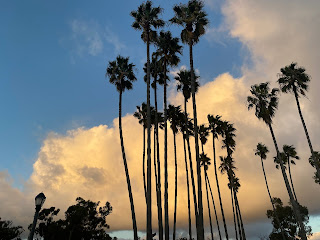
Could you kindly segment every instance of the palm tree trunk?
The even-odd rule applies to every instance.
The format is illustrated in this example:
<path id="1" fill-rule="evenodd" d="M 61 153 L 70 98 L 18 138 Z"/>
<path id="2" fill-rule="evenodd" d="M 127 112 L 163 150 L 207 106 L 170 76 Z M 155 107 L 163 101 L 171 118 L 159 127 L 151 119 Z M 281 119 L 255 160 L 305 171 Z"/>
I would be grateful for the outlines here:
<path id="1" fill-rule="evenodd" d="M 166 87 L 167 89 L 166 74 L 166 63 L 164 59 L 164 204 L 165 224 L 165 240 L 169 240 L 169 220 L 168 201 L 168 176 L 167 157 L 167 92 Z"/>
<path id="2" fill-rule="evenodd" d="M 151 193 L 152 189 L 151 184 L 151 119 L 150 98 L 150 47 L 149 34 L 147 34 L 147 87 L 147 240 L 152 240 L 152 204 Z"/>
<path id="3" fill-rule="evenodd" d="M 193 56 L 192 43 L 190 40 L 189 47 L 190 62 L 191 80 L 191 87 L 193 107 L 194 124 L 195 140 L 195 147 L 196 159 L 197 171 L 198 193 L 198 220 L 197 235 L 197 239 L 200 240 L 204 240 L 204 236 L 203 215 L 203 211 L 202 192 L 201 175 L 201 171 L 199 157 L 199 148 L 198 135 L 197 114 L 196 106 L 195 89 L 195 80 L 193 62 Z"/>
<path id="4" fill-rule="evenodd" d="M 208 186 L 207 179 L 208 181 L 206 170 L 204 169 L 205 178 L 206 190 L 207 201 L 208 209 L 209 221 L 210 225 L 211 237 L 212 240 L 214 239 L 213 234 L 212 220 L 211 217 L 210 203 L 209 201 Z"/>
<path id="5" fill-rule="evenodd" d="M 190 145 L 189 136 L 188 127 L 186 127 L 186 138 L 188 150 L 189 160 L 190 169 L 190 173 L 192 185 L 193 194 L 194 206 L 195 215 L 196 225 L 197 230 L 198 228 L 198 208 L 197 204 L 196 191 L 195 184 L 193 167 L 191 150 Z M 185 97 L 184 107 L 185 109 L 185 122 L 186 126 L 188 126 L 187 109 L 187 101 Z"/>
<path id="6" fill-rule="evenodd" d="M 301 119 L 302 124 L 305 132 L 309 147 L 313 158 L 314 164 L 316 168 L 318 177 L 320 180 L 320 160 L 315 158 L 314 153 L 313 147 L 311 142 L 307 128 L 304 120 L 300 106 L 300 105 L 296 88 L 294 87 L 293 89 L 297 105 L 299 114 Z"/>
<path id="7" fill-rule="evenodd" d="M 261 157 L 261 162 L 264 176 L 267 189 L 270 200 L 272 205 L 273 211 L 275 214 L 276 221 L 277 221 L 281 229 L 281 235 L 283 240 L 286 240 L 284 233 L 283 227 L 282 226 L 278 217 L 278 214 L 276 212 L 276 208 L 275 210 L 274 204 L 272 200 L 272 198 L 269 188 L 266 175 L 263 162 L 263 160 Z"/>
<path id="8" fill-rule="evenodd" d="M 184 153 L 185 160 L 186 176 L 187 189 L 188 199 L 188 220 L 189 236 L 189 240 L 193 240 L 192 239 L 191 217 L 190 201 L 190 197 L 189 182 L 189 175 L 187 159 L 186 146 L 185 136 L 183 133 L 183 137 Z"/>
<path id="9" fill-rule="evenodd" d="M 155 79 L 154 97 L 155 103 L 155 109 L 156 113 L 155 117 L 155 121 L 156 141 L 157 156 L 158 176 L 158 183 L 156 187 L 157 187 L 157 196 L 158 214 L 158 218 L 159 236 L 159 240 L 163 240 L 163 229 L 162 210 L 161 191 L 161 177 L 160 158 L 159 139 L 159 135 L 158 116 L 157 97 L 157 79 Z"/>
<path id="10" fill-rule="evenodd" d="M 224 227 L 226 239 L 226 240 L 230 239 L 228 238 L 228 234 L 227 227 L 225 217 L 222 203 L 220 189 L 218 178 L 216 163 L 216 158 L 215 143 L 215 139 L 213 134 L 213 147 L 214 161 L 214 165 L 215 175 L 217 187 L 218 192 L 219 200 L 221 211 Z"/>
<path id="11" fill-rule="evenodd" d="M 145 140 L 146 130 L 144 126 L 143 127 L 143 182 L 144 186 L 145 200 L 147 204 L 147 194 L 146 183 L 145 168 Z"/>
<path id="12" fill-rule="evenodd" d="M 236 199 L 235 196 L 235 191 L 233 188 L 234 207 L 235 206 L 236 219 L 237 223 L 239 236 L 240 240 L 244 240 L 241 227 L 240 225 L 240 221 L 238 208 L 237 204 L 235 200 Z"/>
<path id="13" fill-rule="evenodd" d="M 293 193 L 295 200 L 296 201 L 298 202 L 294 187 L 291 173 L 291 168 L 290 159 L 288 156 L 288 168 L 289 176 L 290 180 Z"/>
<path id="14" fill-rule="evenodd" d="M 222 240 L 222 236 L 221 235 L 219 223 L 217 213 L 215 204 L 213 196 L 213 194 L 210 183 L 208 176 L 206 176 L 210 192 L 211 196 L 214 209 L 216 221 L 217 226 L 219 235 L 219 239 Z"/>
<path id="15" fill-rule="evenodd" d="M 177 186 L 178 188 L 177 181 L 177 161 L 176 144 L 176 135 L 173 131 L 174 141 L 174 150 L 175 166 L 175 195 L 174 212 L 174 221 L 173 236 L 173 240 L 175 240 L 176 234 L 176 225 L 177 209 Z"/>
<path id="16" fill-rule="evenodd" d="M 294 214 L 301 230 L 301 236 L 302 240 L 307 240 L 304 224 L 303 224 L 300 212 L 299 207 L 293 196 L 291 188 L 285 171 L 284 165 L 280 157 L 280 153 L 276 140 L 272 127 L 270 123 L 268 123 L 268 124 L 272 137 L 277 153 L 277 157 L 280 163 L 280 165 L 283 177 L 285 182 L 286 188 L 287 189 L 291 204 L 292 204 Z"/>
<path id="17" fill-rule="evenodd" d="M 230 189 L 232 204 L 233 213 L 234 223 L 236 238 L 236 240 L 238 240 L 238 233 L 236 220 L 235 213 L 234 200 L 233 195 L 232 186 Z"/>
<path id="18" fill-rule="evenodd" d="M 240 209 L 240 207 L 237 196 L 236 191 L 234 191 L 235 202 L 237 209 L 237 210 L 239 214 L 240 222 L 242 237 L 243 240 L 246 240 L 246 237 L 243 223 L 242 216 Z"/>
<path id="19" fill-rule="evenodd" d="M 121 112 L 122 108 L 122 91 L 120 91 L 119 98 L 119 129 L 121 148 L 122 154 L 125 171 L 126 178 L 129 196 L 131 210 L 133 227 L 134 236 L 134 240 L 138 240 L 137 228 L 135 212 L 134 205 L 133 197 L 132 192 L 130 179 L 129 172 L 128 168 L 127 163 L 124 145 L 122 130 Z"/>

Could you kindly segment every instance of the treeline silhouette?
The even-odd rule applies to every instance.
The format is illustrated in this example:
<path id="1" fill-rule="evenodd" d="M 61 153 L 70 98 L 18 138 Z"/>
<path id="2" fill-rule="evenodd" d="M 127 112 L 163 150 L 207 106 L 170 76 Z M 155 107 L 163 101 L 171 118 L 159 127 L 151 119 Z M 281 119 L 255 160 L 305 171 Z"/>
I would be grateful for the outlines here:
<path id="1" fill-rule="evenodd" d="M 163 10 L 160 6 L 154 7 L 152 1 L 147 1 L 141 4 L 136 11 L 129 13 L 133 18 L 132 28 L 142 32 L 140 37 L 146 45 L 147 62 L 144 67 L 147 96 L 146 102 L 138 106 L 134 115 L 142 126 L 143 130 L 143 152 L 142 159 L 143 185 L 147 211 L 146 218 L 146 240 L 152 240 L 152 207 L 151 195 L 153 188 L 156 193 L 157 211 L 158 222 L 157 226 L 159 239 L 169 240 L 170 228 L 169 224 L 168 189 L 168 123 L 169 121 L 173 137 L 175 178 L 173 222 L 172 239 L 176 240 L 177 199 L 178 195 L 177 172 L 185 170 L 188 199 L 188 239 L 204 239 L 203 198 L 202 185 L 205 184 L 211 239 L 214 239 L 211 209 L 212 205 L 220 240 L 224 237 L 229 240 L 230 236 L 227 226 L 219 183 L 218 170 L 227 175 L 232 205 L 235 237 L 240 240 L 247 239 L 237 194 L 241 186 L 240 181 L 235 172 L 236 168 L 233 154 L 236 149 L 236 130 L 235 125 L 218 115 L 208 114 L 208 123 L 198 126 L 196 96 L 199 85 L 194 69 L 193 48 L 200 40 L 209 22 L 205 11 L 203 2 L 198 0 L 191 0 L 184 4 L 175 5 L 173 9 L 175 15 L 167 22 L 182 27 L 180 38 L 174 37 L 170 31 L 156 31 L 164 27 L 166 22 L 159 17 Z M 270 235 L 270 239 L 292 239 L 298 237 L 304 240 L 311 234 L 311 228 L 307 226 L 309 218 L 307 208 L 300 205 L 294 190 L 290 164 L 294 164 L 299 158 L 293 145 L 283 145 L 283 152 L 280 152 L 272 126 L 273 121 L 278 105 L 278 96 L 279 88 L 270 90 L 268 82 L 251 86 L 250 95 L 247 99 L 248 109 L 254 109 L 256 117 L 264 121 L 270 130 L 277 154 L 275 161 L 277 168 L 281 169 L 282 174 L 290 200 L 290 206 L 284 206 L 280 199 L 271 197 L 262 160 L 266 159 L 267 147 L 260 142 L 257 147 L 256 155 L 260 156 L 268 193 L 272 206 L 272 210 L 268 210 L 268 217 L 272 219 L 273 231 Z M 129 62 L 129 57 L 123 57 L 119 55 L 115 60 L 109 62 L 106 72 L 106 76 L 111 83 L 115 85 L 119 94 L 119 128 L 121 148 L 126 177 L 131 209 L 134 240 L 138 239 L 135 208 L 126 156 L 122 130 L 122 93 L 133 88 L 133 82 L 137 80 L 134 71 L 135 64 Z M 278 81 L 281 91 L 285 93 L 294 93 L 299 113 L 311 152 L 310 164 L 317 169 L 314 178 L 316 183 L 319 183 L 319 153 L 314 151 L 311 142 L 302 114 L 299 101 L 299 96 L 305 96 L 310 78 L 302 67 L 298 67 L 295 62 L 281 69 Z M 168 72 L 170 68 L 178 66 L 182 52 L 181 40 L 189 49 L 189 57 L 190 63 L 189 70 L 180 70 L 175 79 L 177 83 L 177 90 L 182 92 L 184 99 L 184 107 L 167 104 L 167 84 L 170 79 Z M 207 173 L 211 160 L 203 149 L 211 132 L 213 140 L 213 161 L 215 178 L 218 192 L 218 203 L 223 224 L 219 223 L 219 219 L 216 204 Z M 178 169 L 176 148 L 178 134 L 181 133 L 183 144 L 185 169 Z M 225 156 L 219 156 L 220 166 L 217 162 L 215 141 L 220 138 L 222 143 L 222 148 L 226 150 Z M 163 86 L 163 112 L 158 111 L 158 85 Z M 159 129 L 164 130 L 164 141 L 162 147 L 159 139 Z M 188 100 L 192 100 L 192 116 L 188 114 L 187 105 Z M 195 218 L 196 234 L 192 233 L 192 214 Z M 154 167 L 155 185 L 152 189 L 152 163 Z M 150 86 L 154 92 L 154 106 L 151 105 L 151 93 Z M 164 157 L 160 156 L 160 147 L 164 148 Z M 150 45 L 155 46 L 155 51 L 150 54 Z M 194 142 L 194 149 L 191 149 L 190 139 Z M 193 204 L 194 213 L 191 213 L 191 204 Z M 290 178 L 290 183 L 287 176 L 287 167 Z M 151 145 L 153 129 L 153 147 Z M 162 166 L 164 175 L 161 179 Z M 282 211 L 287 211 L 285 218 Z"/>

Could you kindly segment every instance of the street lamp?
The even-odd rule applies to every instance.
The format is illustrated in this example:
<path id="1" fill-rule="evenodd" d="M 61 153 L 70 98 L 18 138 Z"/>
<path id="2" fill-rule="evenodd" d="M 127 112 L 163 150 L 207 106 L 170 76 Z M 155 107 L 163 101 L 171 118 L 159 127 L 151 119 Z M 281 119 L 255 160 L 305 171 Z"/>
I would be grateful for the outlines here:
<path id="1" fill-rule="evenodd" d="M 40 210 L 44 203 L 46 199 L 45 195 L 42 192 L 38 194 L 35 198 L 35 207 L 36 205 L 35 209 L 36 209 L 33 222 L 32 229 L 29 235 L 28 240 L 32 240 L 33 238 L 34 233 L 38 217 Z"/>

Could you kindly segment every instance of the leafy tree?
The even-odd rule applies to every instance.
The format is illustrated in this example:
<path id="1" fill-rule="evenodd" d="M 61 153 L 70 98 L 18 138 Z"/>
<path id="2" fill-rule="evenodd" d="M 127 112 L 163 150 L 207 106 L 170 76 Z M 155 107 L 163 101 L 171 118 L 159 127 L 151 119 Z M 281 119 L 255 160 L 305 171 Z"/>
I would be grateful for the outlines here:
<path id="1" fill-rule="evenodd" d="M 110 61 L 106 70 L 106 77 L 108 77 L 110 83 L 115 85 L 117 90 L 119 93 L 119 131 L 121 147 L 123 161 L 124 165 L 127 184 L 130 203 L 132 218 L 134 237 L 135 240 L 138 239 L 136 219 L 131 184 L 130 180 L 129 171 L 127 164 L 123 137 L 122 128 L 122 118 L 121 114 L 122 110 L 122 95 L 124 91 L 132 89 L 132 82 L 136 81 L 136 77 L 133 70 L 134 66 L 132 63 L 129 63 L 129 57 L 125 58 L 119 55 L 115 61 Z"/>
<path id="2" fill-rule="evenodd" d="M 303 117 L 302 112 L 300 107 L 299 98 L 301 96 L 305 97 L 307 92 L 309 88 L 310 76 L 305 72 L 305 68 L 297 66 L 297 63 L 291 63 L 290 65 L 286 66 L 280 70 L 281 72 L 279 75 L 278 83 L 279 83 L 281 91 L 285 93 L 293 93 L 297 104 L 298 110 L 300 117 L 306 136 L 311 153 L 312 157 L 314 152 L 310 137 Z M 319 159 L 314 158 L 313 161 L 319 163 L 312 166 L 316 167 L 318 178 L 320 178 L 320 163 Z"/>
<path id="3" fill-rule="evenodd" d="M 299 224 L 301 229 L 302 229 L 301 236 L 303 240 L 307 240 L 307 238 L 304 230 L 304 226 L 298 205 L 294 198 L 285 170 L 285 167 L 280 155 L 280 153 L 276 139 L 274 133 L 272 126 L 273 120 L 276 110 L 278 106 L 278 99 L 277 94 L 279 90 L 277 88 L 273 88 L 270 92 L 269 82 L 265 82 L 267 83 L 263 83 L 252 85 L 250 90 L 251 96 L 247 96 L 248 110 L 254 107 L 256 116 L 259 120 L 263 120 L 269 128 L 272 137 L 279 161 L 282 173 L 287 191 L 291 202 L 293 207 L 294 212 Z"/>
<path id="4" fill-rule="evenodd" d="M 194 72 L 193 57 L 193 46 L 199 42 L 201 36 L 205 34 L 205 28 L 208 24 L 207 14 L 203 10 L 204 6 L 202 1 L 196 0 L 190 0 L 187 4 L 183 4 L 177 5 L 173 8 L 175 16 L 169 21 L 173 23 L 181 26 L 184 28 L 181 32 L 181 39 L 183 43 L 188 44 L 189 48 L 190 69 L 191 73 L 191 93 L 193 105 L 193 111 L 195 139 L 195 149 L 197 168 L 198 192 L 198 216 L 196 224 L 197 226 L 197 240 L 204 240 L 203 214 L 203 210 L 201 182 L 201 173 L 199 157 L 198 128 L 197 118 L 196 101 L 195 95 L 196 91 L 196 81 Z"/>
<path id="5" fill-rule="evenodd" d="M 23 231 L 24 231 L 22 227 L 20 226 L 13 226 L 13 222 L 11 221 L 6 220 L 2 220 L 0 216 L 0 239 L 3 240 L 13 240 L 13 239 L 17 240 L 21 240 L 20 236 Z"/>
<path id="6" fill-rule="evenodd" d="M 150 97 L 150 43 L 154 42 L 156 38 L 156 32 L 154 29 L 164 26 L 164 20 L 159 19 L 159 15 L 163 10 L 159 7 L 153 7 L 151 1 L 147 1 L 139 6 L 137 11 L 132 11 L 130 14 L 134 19 L 132 26 L 134 29 L 142 31 L 141 38 L 146 43 L 147 47 L 147 222 L 147 240 L 152 240 L 152 217 L 151 194 L 151 120 Z M 162 234 L 159 234 L 161 240 L 162 238 Z M 136 234 L 134 239 L 136 240 L 137 236 Z"/>
<path id="7" fill-rule="evenodd" d="M 34 232 L 44 240 L 75 240 L 79 239 L 88 240 L 111 240 L 112 238 L 105 231 L 110 228 L 106 221 L 106 217 L 112 212 L 112 207 L 108 201 L 104 206 L 99 207 L 100 202 L 94 202 L 89 200 L 85 200 L 78 196 L 76 204 L 69 207 L 65 213 L 65 220 L 54 220 L 54 217 L 57 216 L 60 210 L 53 207 L 47 209 L 45 208 L 40 211 L 38 221 L 40 222 Z M 30 224 L 29 228 L 31 228 Z"/>
<path id="8" fill-rule="evenodd" d="M 272 199 L 275 210 L 267 210 L 267 217 L 272 220 L 273 228 L 272 232 L 269 236 L 270 240 L 278 240 L 281 236 L 281 230 L 282 228 L 285 236 L 285 239 L 289 240 L 300 239 L 301 234 L 299 224 L 298 224 L 291 204 L 291 202 L 289 206 L 284 206 L 280 198 L 274 198 Z M 299 204 L 301 215 L 305 226 L 305 230 L 308 237 L 312 235 L 312 230 L 310 226 L 307 226 L 309 219 L 308 211 L 307 207 L 302 206 Z M 275 216 L 278 216 L 279 220 L 278 222 Z"/>

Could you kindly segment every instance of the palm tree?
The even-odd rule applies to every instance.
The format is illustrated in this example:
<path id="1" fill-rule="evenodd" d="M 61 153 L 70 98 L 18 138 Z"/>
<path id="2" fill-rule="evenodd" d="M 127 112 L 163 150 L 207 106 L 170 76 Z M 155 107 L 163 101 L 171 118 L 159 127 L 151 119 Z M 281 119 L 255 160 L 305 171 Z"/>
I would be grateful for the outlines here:
<path id="1" fill-rule="evenodd" d="M 224 157 L 220 156 L 220 164 L 219 169 L 222 174 L 227 173 L 228 177 L 229 183 L 228 185 L 230 190 L 231 196 L 232 207 L 233 211 L 234 225 L 236 237 L 236 240 L 238 240 L 238 236 L 237 223 L 235 215 L 235 211 L 234 202 L 233 191 L 230 182 L 231 180 L 229 172 L 231 173 L 235 167 L 233 163 L 233 159 L 230 157 Z M 240 232 L 240 227 L 239 230 Z"/>
<path id="2" fill-rule="evenodd" d="M 152 29 L 155 29 L 164 26 L 164 20 L 159 19 L 159 15 L 163 10 L 159 7 L 153 7 L 151 1 L 147 1 L 139 6 L 137 11 L 132 11 L 130 14 L 134 19 L 132 26 L 134 29 L 142 31 L 141 38 L 146 43 L 147 47 L 147 136 L 148 134 L 147 141 L 147 222 L 147 240 L 152 240 L 152 220 L 151 181 L 151 121 L 150 98 L 150 42 L 154 41 L 156 36 L 156 32 Z M 160 239 L 162 238 L 160 235 Z"/>
<path id="3" fill-rule="evenodd" d="M 195 130 L 195 148 L 197 167 L 198 193 L 198 213 L 197 236 L 197 240 L 204 240 L 203 216 L 203 212 L 201 181 L 201 172 L 199 158 L 198 128 L 197 118 L 196 101 L 195 95 L 196 91 L 195 76 L 194 72 L 193 59 L 193 46 L 198 43 L 200 38 L 205 32 L 205 28 L 208 23 L 207 14 L 203 10 L 204 5 L 201 1 L 197 0 L 190 0 L 187 4 L 183 4 L 177 5 L 173 8 L 175 15 L 170 21 L 175 24 L 182 26 L 183 28 L 181 35 L 182 42 L 189 45 L 190 70 L 191 72 L 191 89 L 193 105 L 193 114 Z"/>
<path id="4" fill-rule="evenodd" d="M 267 156 L 267 154 L 269 151 L 266 145 L 262 144 L 263 143 L 258 143 L 255 151 L 255 155 L 260 157 L 261 161 L 262 168 L 266 185 L 268 194 L 270 199 L 271 205 L 272 203 L 273 211 L 274 211 L 276 220 L 281 227 L 281 233 L 283 240 L 286 240 L 283 229 L 277 214 L 275 210 L 274 202 L 272 201 L 272 197 L 270 192 L 264 167 L 263 160 L 266 160 Z"/>
<path id="5" fill-rule="evenodd" d="M 182 91 L 184 98 L 184 105 L 185 123 L 186 129 L 191 129 L 188 127 L 191 127 L 193 133 L 194 126 L 193 128 L 193 123 L 188 121 L 187 104 L 187 103 L 191 96 L 191 72 L 187 70 L 180 70 L 180 71 L 174 79 L 178 81 L 177 85 L 177 89 L 178 91 Z M 198 209 L 196 195 L 196 190 L 195 186 L 194 175 L 192 159 L 190 144 L 189 138 L 190 134 L 190 130 L 186 131 L 185 132 L 185 139 L 187 143 L 189 159 L 190 171 L 192 187 L 193 193 L 194 207 L 196 223 L 196 227 L 198 224 Z M 197 80 L 199 76 L 195 76 L 196 82 L 195 81 L 196 89 L 196 93 L 199 87 L 199 84 Z M 192 239 L 191 235 L 189 239 Z"/>
<path id="6" fill-rule="evenodd" d="M 155 117 L 155 126 L 154 130 L 156 147 L 157 169 L 158 174 L 157 175 L 156 187 L 157 197 L 158 219 L 158 223 L 159 233 L 160 239 L 163 239 L 163 225 L 162 216 L 161 183 L 161 172 L 160 159 L 159 136 L 159 123 L 158 114 L 156 114 Z M 154 90 L 155 111 L 158 112 L 157 95 L 157 83 L 162 84 L 164 83 L 163 74 L 162 68 L 157 55 L 154 52 L 152 55 L 152 60 L 150 64 L 150 73 L 153 79 L 153 83 L 151 85 Z M 147 64 L 146 62 L 144 69 L 145 73 L 147 73 Z M 147 81 L 147 77 L 146 75 L 144 79 L 146 83 Z M 162 118 L 162 122 L 163 124 L 163 120 Z"/>
<path id="7" fill-rule="evenodd" d="M 205 180 L 206 188 L 207 203 L 208 209 L 209 220 L 210 226 L 211 238 L 212 240 L 214 239 L 213 235 L 213 231 L 211 215 L 210 205 L 208 191 L 207 174 L 208 167 L 211 163 L 211 160 L 203 151 L 200 155 L 199 159 L 200 161 L 200 165 L 204 167 Z"/>
<path id="8" fill-rule="evenodd" d="M 129 63 L 129 57 L 125 58 L 118 55 L 115 61 L 110 61 L 106 70 L 106 77 L 108 77 L 110 83 L 115 85 L 119 94 L 119 129 L 121 148 L 126 177 L 130 203 L 131 209 L 133 228 L 134 236 L 134 240 L 138 240 L 137 228 L 135 212 L 134 207 L 134 203 L 131 186 L 129 172 L 126 157 L 124 144 L 122 130 L 121 112 L 122 108 L 122 93 L 126 90 L 132 89 L 132 82 L 136 80 L 135 75 L 133 71 L 134 67 L 133 63 Z"/>
<path id="9" fill-rule="evenodd" d="M 315 164 L 318 163 L 319 163 L 320 157 L 320 153 L 318 151 L 314 151 L 312 155 L 309 158 L 309 163 L 314 167 Z M 315 182 L 315 183 L 320 184 L 320 179 L 317 174 L 317 172 L 315 172 L 315 174 L 313 178 L 314 178 Z"/>
<path id="10" fill-rule="evenodd" d="M 255 107 L 255 114 L 257 118 L 262 120 L 266 123 L 270 130 L 275 147 L 280 164 L 281 169 L 282 173 L 291 203 L 298 223 L 301 229 L 301 236 L 303 240 L 307 240 L 304 225 L 302 221 L 299 208 L 297 203 L 294 198 L 285 170 L 284 164 L 280 157 L 280 153 L 276 139 L 273 131 L 272 124 L 272 120 L 275 114 L 275 112 L 278 106 L 278 99 L 277 95 L 278 89 L 274 88 L 270 91 L 268 82 L 259 84 L 252 85 L 250 91 L 252 95 L 247 97 L 248 106 L 248 110 Z"/>
<path id="11" fill-rule="evenodd" d="M 161 31 L 158 38 L 156 43 L 157 47 L 155 55 L 158 57 L 163 69 L 164 89 L 164 132 L 164 189 L 165 193 L 164 194 L 164 201 L 165 223 L 165 240 L 169 240 L 169 222 L 168 201 L 168 180 L 167 157 L 167 71 L 168 66 L 177 66 L 180 60 L 177 54 L 181 54 L 181 48 L 182 48 L 179 44 L 179 38 L 173 38 L 171 32 L 168 31 L 166 32 Z"/>
<path id="12" fill-rule="evenodd" d="M 299 160 L 300 158 L 297 154 L 297 153 L 294 146 L 292 145 L 283 145 L 283 151 L 286 157 L 286 162 L 287 160 L 288 166 L 289 176 L 292 188 L 293 194 L 295 198 L 296 201 L 298 201 L 297 198 L 294 187 L 292 178 L 291 169 L 291 164 L 294 164 L 295 166 L 295 162 L 294 159 Z"/>
<path id="13" fill-rule="evenodd" d="M 147 124 L 147 105 L 144 101 L 141 106 L 136 106 L 137 110 L 133 115 L 135 117 L 139 120 L 139 125 L 140 123 L 143 127 L 143 159 L 142 163 L 143 175 L 143 179 L 145 198 L 147 202 L 146 182 L 145 175 L 145 139 Z"/>
<path id="14" fill-rule="evenodd" d="M 213 148 L 214 164 L 214 168 L 216 181 L 219 199 L 220 207 L 221 210 L 224 227 L 226 239 L 228 240 L 228 234 L 226 222 L 223 207 L 221 197 L 220 189 L 217 171 L 216 162 L 215 140 L 216 139 L 218 139 L 218 136 L 223 134 L 222 125 L 221 116 L 217 115 L 215 117 L 211 115 L 209 115 L 208 114 L 207 119 L 208 117 L 209 127 L 212 133 L 213 141 Z"/>
<path id="15" fill-rule="evenodd" d="M 304 119 L 302 113 L 300 106 L 299 99 L 300 96 L 306 96 L 306 92 L 308 91 L 310 79 L 309 75 L 305 73 L 305 68 L 297 66 L 297 63 L 291 63 L 291 64 L 280 69 L 281 73 L 279 75 L 278 83 L 279 83 L 281 91 L 285 93 L 292 93 L 294 94 L 302 124 L 305 132 L 309 147 L 312 155 L 314 151 Z M 320 179 L 320 161 L 315 158 L 313 161 L 319 163 L 315 165 L 317 171 L 318 177 Z"/>
<path id="16" fill-rule="evenodd" d="M 175 195 L 174 214 L 174 221 L 173 236 L 173 240 L 175 240 L 176 234 L 176 223 L 177 203 L 177 162 L 176 143 L 176 134 L 178 133 L 179 129 L 182 112 L 181 111 L 181 107 L 179 106 L 176 107 L 172 105 L 169 105 L 168 108 L 168 118 L 170 122 L 170 126 L 173 134 L 174 140 L 174 148 L 175 168 Z"/>

